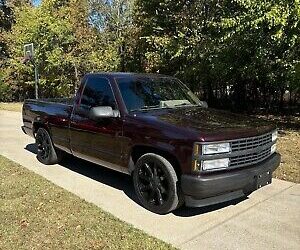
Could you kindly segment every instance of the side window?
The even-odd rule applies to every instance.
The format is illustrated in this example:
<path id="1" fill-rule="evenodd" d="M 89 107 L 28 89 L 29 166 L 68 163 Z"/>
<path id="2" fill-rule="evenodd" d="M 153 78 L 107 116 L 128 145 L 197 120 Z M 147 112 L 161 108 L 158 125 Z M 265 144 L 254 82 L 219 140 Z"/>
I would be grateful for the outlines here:
<path id="1" fill-rule="evenodd" d="M 109 106 L 113 108 L 114 109 L 116 109 L 116 105 L 114 96 L 110 85 L 108 80 L 106 78 L 94 77 L 93 76 L 88 78 L 81 98 L 81 102 L 80 106 L 85 109 L 89 109 L 93 107 L 102 106 Z"/>

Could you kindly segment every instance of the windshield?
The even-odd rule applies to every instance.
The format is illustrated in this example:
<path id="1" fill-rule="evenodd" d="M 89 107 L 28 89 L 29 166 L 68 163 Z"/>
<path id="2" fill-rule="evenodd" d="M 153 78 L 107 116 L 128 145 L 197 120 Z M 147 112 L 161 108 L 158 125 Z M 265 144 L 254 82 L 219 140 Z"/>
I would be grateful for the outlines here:
<path id="1" fill-rule="evenodd" d="M 174 78 L 162 77 L 140 77 L 138 78 L 117 78 L 116 80 L 128 111 L 145 110 L 149 109 L 172 108 L 180 106 L 192 106 L 200 104 L 200 100 L 184 85 L 178 80 Z"/>

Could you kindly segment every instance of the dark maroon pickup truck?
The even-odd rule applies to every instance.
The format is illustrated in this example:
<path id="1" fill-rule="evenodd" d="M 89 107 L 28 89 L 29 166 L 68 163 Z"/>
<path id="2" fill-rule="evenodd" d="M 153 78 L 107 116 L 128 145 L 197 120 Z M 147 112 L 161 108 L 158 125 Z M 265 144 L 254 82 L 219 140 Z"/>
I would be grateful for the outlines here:
<path id="1" fill-rule="evenodd" d="M 153 212 L 162 214 L 170 212 L 184 203 L 191 207 L 199 207 L 218 203 L 244 196 L 263 186 L 271 183 L 273 171 L 277 168 L 280 162 L 280 155 L 276 151 L 277 130 L 273 127 L 251 118 L 209 108 L 202 102 L 182 83 L 177 78 L 156 74 L 112 73 L 86 74 L 74 99 L 56 99 L 26 100 L 23 106 L 23 132 L 35 138 L 38 148 L 37 159 L 45 164 L 54 164 L 59 162 L 66 152 L 75 156 L 127 174 L 132 176 L 137 197 L 142 205 Z"/>

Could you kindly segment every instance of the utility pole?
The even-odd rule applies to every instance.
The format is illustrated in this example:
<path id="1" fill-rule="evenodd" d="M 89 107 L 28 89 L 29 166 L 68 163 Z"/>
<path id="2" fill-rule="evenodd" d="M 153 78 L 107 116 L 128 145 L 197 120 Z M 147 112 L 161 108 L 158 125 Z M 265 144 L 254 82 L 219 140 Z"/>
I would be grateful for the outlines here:
<path id="1" fill-rule="evenodd" d="M 37 62 L 34 62 L 35 72 L 35 99 L 38 99 L 38 92 L 39 78 L 38 71 Z"/>

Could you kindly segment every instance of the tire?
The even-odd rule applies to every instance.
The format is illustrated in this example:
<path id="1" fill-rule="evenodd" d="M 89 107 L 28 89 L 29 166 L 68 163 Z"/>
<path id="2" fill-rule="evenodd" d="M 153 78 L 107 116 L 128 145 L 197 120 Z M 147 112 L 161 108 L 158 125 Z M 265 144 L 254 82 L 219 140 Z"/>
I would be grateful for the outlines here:
<path id="1" fill-rule="evenodd" d="M 170 162 L 163 157 L 159 155 L 151 153 L 147 153 L 140 157 L 137 162 L 133 174 L 133 181 L 136 194 L 140 203 L 147 209 L 155 213 L 160 214 L 165 214 L 170 212 L 182 205 L 182 195 L 180 189 L 178 186 L 178 179 L 175 171 L 173 167 Z"/>
<path id="2" fill-rule="evenodd" d="M 59 163 L 62 159 L 64 153 L 60 150 L 55 148 L 52 142 L 52 140 L 47 130 L 43 128 L 39 128 L 36 135 L 36 144 L 38 148 L 37 155 L 37 159 L 42 163 L 46 165 L 50 165 Z"/>

